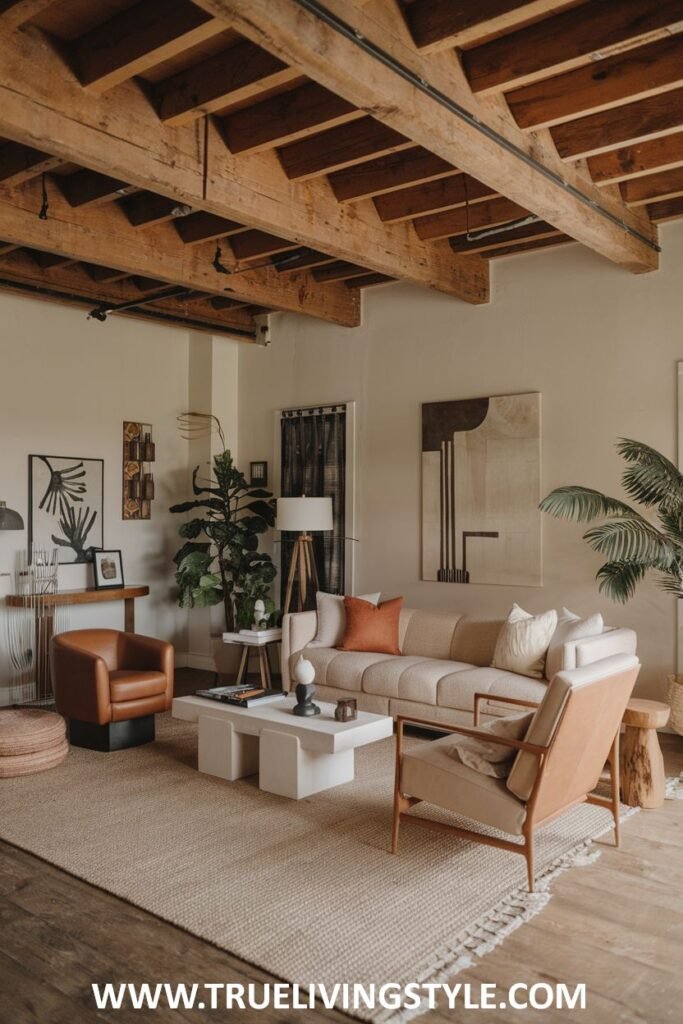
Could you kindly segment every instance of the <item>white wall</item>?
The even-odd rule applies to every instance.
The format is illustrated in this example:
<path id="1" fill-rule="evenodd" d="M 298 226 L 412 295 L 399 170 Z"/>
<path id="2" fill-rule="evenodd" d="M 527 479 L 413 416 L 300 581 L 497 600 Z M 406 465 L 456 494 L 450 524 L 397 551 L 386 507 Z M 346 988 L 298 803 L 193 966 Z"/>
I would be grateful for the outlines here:
<path id="1" fill-rule="evenodd" d="M 613 446 L 619 435 L 642 439 L 676 459 L 676 362 L 683 358 L 683 224 L 662 228 L 663 261 L 659 272 L 635 277 L 577 246 L 511 258 L 493 265 L 492 303 L 476 308 L 433 292 L 398 284 L 366 292 L 362 328 L 349 330 L 291 314 L 275 317 L 272 346 L 264 349 L 244 345 L 240 350 L 240 452 L 243 460 L 273 458 L 273 410 L 281 407 L 355 399 L 358 404 L 358 462 L 359 510 L 356 591 L 404 595 L 408 606 L 450 607 L 492 617 L 506 613 L 514 599 L 533 611 L 564 604 L 581 613 L 600 608 L 610 622 L 637 628 L 643 668 L 640 692 L 659 696 L 674 662 L 675 601 L 647 582 L 625 609 L 599 597 L 593 577 L 601 561 L 581 540 L 581 527 L 544 518 L 544 587 L 530 588 L 442 584 L 420 582 L 420 407 L 422 402 L 532 391 L 542 391 L 542 492 L 572 481 L 619 494 L 620 463 Z"/>
<path id="2" fill-rule="evenodd" d="M 28 519 L 28 453 L 104 458 L 104 546 L 122 549 L 126 583 L 149 583 L 151 595 L 136 602 L 136 630 L 173 641 L 180 655 L 188 649 L 188 613 L 175 607 L 172 555 L 180 544 L 177 532 L 181 517 L 169 514 L 169 505 L 189 497 L 190 445 L 179 436 L 175 416 L 189 408 L 190 368 L 195 367 L 195 398 L 202 394 L 209 412 L 213 403 L 220 408 L 218 414 L 236 421 L 237 342 L 195 334 L 128 318 L 112 317 L 104 324 L 86 320 L 86 310 L 0 293 L 0 498 Z M 151 521 L 122 521 L 121 511 L 122 420 L 152 422 L 157 458 L 154 468 L 156 492 Z M 123 628 L 123 604 L 72 607 L 71 628 L 94 625 Z M 26 548 L 27 532 L 0 532 L 0 574 L 13 568 L 16 553 Z M 89 566 L 65 566 L 60 569 L 60 588 L 92 585 Z M 0 705 L 8 699 L 9 670 L 4 622 L 0 622 Z M 0 595 L 9 592 L 10 579 L 0 577 Z M 205 378 L 204 393 L 196 381 Z M 207 351 L 202 362 L 200 345 Z"/>

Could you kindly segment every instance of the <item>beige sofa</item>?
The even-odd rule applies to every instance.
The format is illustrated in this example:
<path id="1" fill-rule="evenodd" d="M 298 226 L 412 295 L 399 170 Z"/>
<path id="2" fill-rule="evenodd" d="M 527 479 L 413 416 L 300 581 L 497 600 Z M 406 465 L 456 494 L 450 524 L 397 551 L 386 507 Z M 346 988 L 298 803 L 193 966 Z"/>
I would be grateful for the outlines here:
<path id="1" fill-rule="evenodd" d="M 469 724 L 472 720 L 474 694 L 479 691 L 498 697 L 511 697 L 539 701 L 543 699 L 548 681 L 530 678 L 491 667 L 495 644 L 503 620 L 485 620 L 468 617 L 457 612 L 404 609 L 401 613 L 399 642 L 402 656 L 371 653 L 345 652 L 332 648 L 308 646 L 316 635 L 317 615 L 314 611 L 285 615 L 283 623 L 282 656 L 283 689 L 292 689 L 291 669 L 303 650 L 316 669 L 316 697 L 325 702 L 356 696 L 360 710 L 393 715 L 408 715 L 451 724 Z M 601 635 L 564 644 L 562 670 L 586 666 L 616 654 L 635 655 L 637 636 L 631 629 L 607 628 Z M 483 715 L 500 716 L 519 709 L 496 702 L 482 706 Z"/>

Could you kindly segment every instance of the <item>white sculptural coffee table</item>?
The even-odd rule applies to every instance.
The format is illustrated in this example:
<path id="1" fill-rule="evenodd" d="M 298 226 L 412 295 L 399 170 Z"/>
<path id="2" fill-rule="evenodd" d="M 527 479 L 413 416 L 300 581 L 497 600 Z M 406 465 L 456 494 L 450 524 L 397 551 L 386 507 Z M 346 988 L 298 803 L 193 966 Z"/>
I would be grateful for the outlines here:
<path id="1" fill-rule="evenodd" d="M 393 732 L 392 717 L 358 711 L 357 720 L 341 723 L 334 719 L 335 704 L 318 702 L 322 714 L 303 719 L 291 713 L 296 700 L 292 697 L 259 707 L 243 708 L 195 696 L 174 698 L 172 708 L 173 718 L 198 722 L 198 770 L 230 781 L 259 773 L 259 789 L 294 800 L 354 780 L 354 748 L 389 737 Z"/>

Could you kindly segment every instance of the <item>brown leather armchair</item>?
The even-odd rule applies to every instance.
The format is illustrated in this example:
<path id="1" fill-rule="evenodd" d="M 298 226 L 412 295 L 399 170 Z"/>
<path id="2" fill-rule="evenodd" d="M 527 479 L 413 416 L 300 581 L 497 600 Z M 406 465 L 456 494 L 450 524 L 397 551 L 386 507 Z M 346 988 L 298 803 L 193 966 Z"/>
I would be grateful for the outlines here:
<path id="1" fill-rule="evenodd" d="M 168 710 L 172 704 L 174 672 L 174 650 L 171 644 L 148 637 L 106 629 L 87 629 L 56 634 L 51 640 L 51 675 L 57 710 L 69 721 L 69 741 L 74 745 L 102 751 L 112 751 L 149 742 L 155 739 L 155 714 Z"/>

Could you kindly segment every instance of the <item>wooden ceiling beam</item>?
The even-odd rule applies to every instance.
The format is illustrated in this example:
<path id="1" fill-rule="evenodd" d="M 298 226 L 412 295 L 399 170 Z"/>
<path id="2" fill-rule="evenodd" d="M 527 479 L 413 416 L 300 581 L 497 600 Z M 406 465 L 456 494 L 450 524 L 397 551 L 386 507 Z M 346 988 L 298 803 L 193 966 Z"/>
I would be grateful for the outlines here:
<path id="1" fill-rule="evenodd" d="M 170 125 L 182 125 L 208 113 L 215 113 L 232 104 L 244 103 L 259 96 L 265 90 L 286 85 L 299 75 L 267 51 L 244 39 L 229 48 L 152 86 L 150 91 L 160 119 Z"/>
<path id="2" fill-rule="evenodd" d="M 315 83 L 311 82 L 241 110 L 223 119 L 222 123 L 226 143 L 231 152 L 235 154 L 271 149 L 284 144 L 309 137 L 327 128 L 345 124 L 362 116 L 362 112 L 342 98 Z"/>
<path id="3" fill-rule="evenodd" d="M 550 248 L 562 246 L 573 243 L 574 239 L 560 233 L 557 236 L 522 242 L 506 247 L 501 247 L 495 250 L 491 250 L 482 255 L 484 259 L 493 259 Z"/>
<path id="4" fill-rule="evenodd" d="M 472 91 L 483 94 L 529 85 L 542 79 L 564 73 L 594 62 L 598 54 L 603 58 L 662 38 L 683 24 L 683 0 L 623 0 L 611 4 L 601 0 L 589 0 L 581 5 L 534 23 L 524 28 L 464 52 L 461 57 Z"/>
<path id="5" fill-rule="evenodd" d="M 501 198 L 475 204 L 468 210 L 461 208 L 447 212 L 418 218 L 413 223 L 416 232 L 422 240 L 437 240 L 464 233 L 469 229 L 478 230 L 514 221 L 529 216 L 529 211 L 505 198 Z"/>
<path id="6" fill-rule="evenodd" d="M 624 182 L 620 186 L 621 193 L 625 202 L 632 205 L 642 205 L 655 201 L 670 199 L 683 195 L 683 166 L 679 168 L 637 178 Z"/>
<path id="7" fill-rule="evenodd" d="M 122 280 L 130 276 L 128 272 L 118 269 L 94 264 L 82 263 L 83 267 L 90 278 L 95 282 L 106 282 Z"/>
<path id="8" fill-rule="evenodd" d="M 343 281 L 348 288 L 363 288 L 379 284 L 394 282 L 395 279 L 383 274 L 371 273 L 366 273 Z"/>
<path id="9" fill-rule="evenodd" d="M 274 260 L 272 261 L 279 273 L 290 273 L 299 270 L 306 269 L 310 269 L 328 264 L 334 262 L 334 258 L 327 254 L 306 248 L 291 252 L 286 260 Z"/>
<path id="10" fill-rule="evenodd" d="M 564 160 L 575 160 L 596 155 L 618 147 L 630 146 L 678 132 L 683 126 L 683 87 L 670 92 L 654 96 L 556 126 L 550 130 L 559 154 Z"/>
<path id="11" fill-rule="evenodd" d="M 5 0 L 0 5 L 0 30 L 13 31 L 19 28 L 25 23 L 37 17 L 45 10 L 55 2 L 55 0 Z"/>
<path id="12" fill-rule="evenodd" d="M 613 109 L 627 102 L 632 103 L 665 93 L 679 86 L 683 80 L 683 35 L 674 35 L 591 64 L 552 78 L 506 93 L 506 99 L 517 124 L 525 130 L 552 126 L 575 118 Z"/>
<path id="13" fill-rule="evenodd" d="M 27 249 L 28 254 L 41 269 L 46 269 L 57 266 L 69 266 L 79 261 L 59 254 L 44 252 L 32 249 Z"/>
<path id="14" fill-rule="evenodd" d="M 455 176 L 393 192 L 382 196 L 375 197 L 374 204 L 382 221 L 391 223 L 414 218 L 429 213 L 436 213 L 493 198 L 498 195 L 492 188 L 466 175 L 456 174 Z"/>
<path id="15" fill-rule="evenodd" d="M 331 129 L 278 150 L 278 155 L 288 179 L 301 181 L 346 168 L 375 156 L 381 156 L 410 148 L 413 144 L 405 135 L 371 117 L 364 117 L 351 123 Z"/>
<path id="16" fill-rule="evenodd" d="M 404 187 L 437 180 L 451 175 L 458 170 L 451 164 L 420 147 L 412 147 L 398 153 L 363 162 L 330 174 L 329 182 L 338 201 L 342 202 L 351 201 L 383 195 Z"/>
<path id="17" fill-rule="evenodd" d="M 601 185 L 627 180 L 651 173 L 658 170 L 663 171 L 683 166 L 683 132 L 677 132 L 670 135 L 623 147 L 589 158 L 588 167 L 594 181 Z"/>
<path id="18" fill-rule="evenodd" d="M 82 170 L 70 175 L 55 176 L 55 181 L 72 207 L 80 207 L 105 203 L 136 193 L 138 189 L 118 179 L 87 170 Z"/>
<path id="19" fill-rule="evenodd" d="M 335 257 L 365 264 L 372 271 L 412 281 L 473 303 L 488 301 L 488 272 L 479 260 L 466 260 L 419 242 L 407 225 L 382 225 L 373 210 L 339 205 L 326 183 L 288 184 L 274 153 L 231 156 L 218 127 L 209 121 L 206 152 L 198 140 L 194 124 L 172 128 L 160 123 L 152 106 L 137 86 L 123 85 L 103 98 L 83 90 L 48 38 L 32 26 L 10 38 L 0 35 L 0 135 L 33 146 L 49 138 L 52 150 L 62 159 L 117 178 L 217 216 L 247 224 Z M 289 287 L 281 300 L 271 302 L 278 308 L 289 308 L 298 274 L 276 275 Z M 317 295 L 315 304 L 297 296 L 296 307 L 314 315 L 328 313 L 322 295 Z M 353 318 L 349 309 L 336 310 L 331 302 L 332 313 L 348 324 Z M 88 212 L 95 214 L 110 207 L 100 207 Z M 41 76 L 32 72 L 35 67 L 43 68 Z M 263 293 L 256 301 L 268 304 Z M 150 232 L 137 232 L 139 240 Z"/>
<path id="20" fill-rule="evenodd" d="M 468 240 L 466 234 L 449 238 L 449 244 L 453 251 L 458 253 L 479 254 L 486 253 L 490 251 L 513 246 L 520 242 L 526 242 L 526 240 L 550 237 L 557 237 L 562 234 L 546 222 L 539 222 L 532 225 L 527 225 L 510 230 L 493 233 L 484 238 L 477 240 Z"/>
<path id="21" fill-rule="evenodd" d="M 185 244 L 192 245 L 233 235 L 246 230 L 244 226 L 234 221 L 205 212 L 200 211 L 175 220 L 175 227 L 180 237 Z"/>
<path id="22" fill-rule="evenodd" d="M 451 0 L 415 0 L 405 11 L 407 22 L 416 45 L 424 54 L 443 49 L 468 46 L 479 40 L 503 33 L 511 32 L 521 24 L 543 16 L 567 5 L 558 0 L 467 0 L 456 3 Z"/>
<path id="23" fill-rule="evenodd" d="M 96 93 L 103 93 L 179 53 L 225 30 L 225 25 L 217 22 L 208 14 L 189 0 L 166 0 L 161 11 L 158 0 L 139 0 L 133 6 L 122 11 L 77 39 L 71 46 L 73 67 L 82 85 Z"/>
<path id="24" fill-rule="evenodd" d="M 294 0 L 197 0 L 204 8 L 303 73 L 371 114 L 379 121 L 456 166 L 618 264 L 638 273 L 656 268 L 658 261 L 654 230 L 645 217 L 625 206 L 620 200 L 597 189 L 583 170 L 564 166 L 543 139 L 527 137 L 499 112 L 478 104 L 454 60 L 426 59 L 393 31 L 390 22 L 381 21 L 356 0 L 326 0 L 326 9 L 349 26 L 349 32 L 340 32 Z M 443 105 L 390 65 L 393 60 L 475 117 L 476 121 L 446 111 Z M 382 61 L 354 40 L 359 35 L 388 56 Z M 373 271 L 391 273 L 387 268 L 373 267 Z M 620 220 L 631 230 L 623 230 Z"/>
<path id="25" fill-rule="evenodd" d="M 0 147 L 0 184 L 7 187 L 16 187 L 44 173 L 50 172 L 63 163 L 62 159 L 37 149 L 12 141 L 6 141 Z"/>
<path id="26" fill-rule="evenodd" d="M 278 275 L 274 268 L 264 267 L 232 275 L 220 273 L 213 267 L 213 246 L 185 246 L 169 224 L 161 224 L 142 232 L 131 226 L 123 210 L 116 204 L 80 210 L 72 209 L 61 196 L 55 195 L 51 201 L 50 217 L 42 222 L 36 215 L 40 193 L 37 182 L 27 184 L 22 191 L 0 196 L 0 224 L 8 242 L 94 264 L 114 265 L 132 276 L 153 277 L 170 285 L 177 285 L 297 312 L 349 326 L 357 326 L 360 314 L 359 302 L 342 287 L 334 284 L 320 285 L 308 274 Z"/>
<path id="27" fill-rule="evenodd" d="M 343 261 L 335 261 L 327 265 L 313 270 L 313 275 L 316 280 L 322 282 L 344 280 L 351 278 L 358 277 L 367 273 L 367 268 Z"/>
<path id="28" fill-rule="evenodd" d="M 175 200 L 147 191 L 141 191 L 122 201 L 120 205 L 125 211 L 131 225 L 137 228 L 145 228 L 167 221 L 180 219 L 191 214 L 192 208 Z"/>
<path id="29" fill-rule="evenodd" d="M 683 217 L 683 197 L 678 197 L 653 203 L 647 206 L 647 210 L 648 214 L 654 222 L 664 222 L 677 219 Z"/>
<path id="30" fill-rule="evenodd" d="M 264 257 L 298 248 L 297 243 L 279 237 L 260 230 L 248 230 L 232 237 L 230 243 L 236 260 L 245 261 Z"/>

